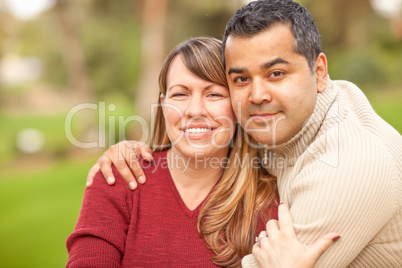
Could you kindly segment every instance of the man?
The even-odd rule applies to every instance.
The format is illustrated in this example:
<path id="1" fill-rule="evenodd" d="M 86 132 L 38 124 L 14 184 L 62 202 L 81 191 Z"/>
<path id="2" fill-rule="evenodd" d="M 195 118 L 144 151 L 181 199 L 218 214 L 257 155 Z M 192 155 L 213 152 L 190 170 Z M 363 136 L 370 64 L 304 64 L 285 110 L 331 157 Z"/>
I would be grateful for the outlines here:
<path id="1" fill-rule="evenodd" d="M 402 138 L 397 132 L 376 114 L 363 94 L 355 85 L 345 81 L 330 81 L 327 71 L 327 60 L 321 50 L 319 33 L 311 16 L 305 8 L 292 1 L 260 0 L 249 4 L 237 11 L 227 24 L 223 40 L 226 70 L 234 111 L 241 125 L 267 150 L 265 154 L 269 160 L 266 167 L 269 172 L 277 177 L 280 201 L 289 205 L 297 236 L 301 242 L 308 244 L 316 240 L 322 232 L 335 231 L 341 234 L 342 238 L 322 255 L 315 266 L 321 267 L 399 267 L 402 263 L 402 227 L 401 208 Z"/>
<path id="2" fill-rule="evenodd" d="M 280 199 L 289 206 L 298 240 L 307 245 L 326 232 L 335 231 L 341 234 L 342 238 L 325 252 L 316 263 L 316 267 L 400 267 L 402 260 L 402 187 L 402 140 L 401 135 L 375 113 L 362 92 L 354 85 L 345 81 L 333 81 L 328 77 L 326 56 L 322 53 L 319 34 L 311 15 L 304 7 L 290 0 L 259 0 L 246 5 L 235 13 L 226 26 L 223 41 L 225 65 L 233 108 L 240 124 L 265 149 L 262 155 L 264 166 L 271 174 L 277 176 Z M 245 266 L 256 262 L 246 257 Z M 256 254 L 257 258 L 262 266 L 264 258 Z"/>

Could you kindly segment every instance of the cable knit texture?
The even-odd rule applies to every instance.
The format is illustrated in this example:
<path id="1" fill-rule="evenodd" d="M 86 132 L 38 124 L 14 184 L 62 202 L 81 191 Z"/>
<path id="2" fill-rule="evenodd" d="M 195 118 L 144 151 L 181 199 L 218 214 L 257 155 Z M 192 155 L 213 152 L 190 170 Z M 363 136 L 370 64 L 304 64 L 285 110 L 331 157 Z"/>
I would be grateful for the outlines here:
<path id="1" fill-rule="evenodd" d="M 314 267 L 385 267 L 402 267 L 402 219 L 401 215 L 402 195 L 402 138 L 400 134 L 376 114 L 365 96 L 358 87 L 348 81 L 332 81 L 328 78 L 326 91 L 318 94 L 315 110 L 301 131 L 290 140 L 284 144 L 269 148 L 267 170 L 278 177 L 278 186 L 281 202 L 289 204 L 298 238 L 303 243 L 310 244 L 326 232 L 333 231 L 339 232 L 342 237 L 321 256 Z M 259 267 L 252 255 L 247 255 L 242 262 L 243 267 Z"/>

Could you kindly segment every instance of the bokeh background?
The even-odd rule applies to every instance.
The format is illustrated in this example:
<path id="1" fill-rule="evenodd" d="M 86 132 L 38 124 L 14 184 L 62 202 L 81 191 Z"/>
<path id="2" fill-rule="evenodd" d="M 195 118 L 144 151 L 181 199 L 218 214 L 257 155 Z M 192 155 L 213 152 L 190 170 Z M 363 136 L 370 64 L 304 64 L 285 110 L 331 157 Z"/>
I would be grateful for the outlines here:
<path id="1" fill-rule="evenodd" d="M 147 139 L 144 123 L 150 114 L 149 103 L 156 101 L 158 71 L 167 51 L 179 42 L 191 37 L 207 35 L 221 38 L 227 21 L 236 9 L 249 1 L 235 0 L 118 0 L 0 0 L 0 213 L 0 267 L 63 267 L 68 259 L 64 241 L 74 227 L 80 208 L 88 170 L 106 148 L 122 139 Z M 402 125 L 402 0 L 300 0 L 313 14 L 322 35 L 323 48 L 329 59 L 330 78 L 352 80 L 364 90 L 375 110 L 401 133 Z"/>

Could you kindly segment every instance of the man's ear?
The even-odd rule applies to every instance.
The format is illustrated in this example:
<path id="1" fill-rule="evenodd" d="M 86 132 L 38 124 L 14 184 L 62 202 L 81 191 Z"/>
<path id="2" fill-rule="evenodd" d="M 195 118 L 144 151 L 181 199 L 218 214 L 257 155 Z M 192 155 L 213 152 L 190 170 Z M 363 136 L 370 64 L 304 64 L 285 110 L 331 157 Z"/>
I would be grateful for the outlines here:
<path id="1" fill-rule="evenodd" d="M 324 53 L 320 53 L 315 63 L 315 72 L 317 88 L 317 92 L 321 93 L 325 91 L 327 83 L 328 73 L 327 63 L 327 59 Z"/>

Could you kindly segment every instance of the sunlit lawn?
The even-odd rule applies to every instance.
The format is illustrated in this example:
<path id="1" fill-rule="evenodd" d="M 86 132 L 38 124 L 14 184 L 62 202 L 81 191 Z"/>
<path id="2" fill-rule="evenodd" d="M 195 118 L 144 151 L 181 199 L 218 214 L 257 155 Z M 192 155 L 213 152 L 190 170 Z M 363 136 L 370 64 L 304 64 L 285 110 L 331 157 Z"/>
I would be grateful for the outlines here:
<path id="1" fill-rule="evenodd" d="M 67 253 L 65 249 L 65 239 L 72 230 L 76 221 L 81 203 L 87 172 L 93 161 L 83 163 L 61 162 L 56 164 L 48 170 L 32 174 L 28 172 L 19 171 L 3 173 L 0 183 L 0 202 L 2 206 L 0 212 L 0 267 L 10 268 L 15 267 L 63 267 L 67 259 Z"/>
<path id="2" fill-rule="evenodd" d="M 78 215 L 82 199 L 87 171 L 96 159 L 90 160 L 69 160 L 52 162 L 48 167 L 33 171 L 23 165 L 18 168 L 6 168 L 0 171 L 0 267 L 18 267 L 22 268 L 31 267 L 51 268 L 64 266 L 67 260 L 67 253 L 65 247 L 65 240 L 68 234 L 72 231 Z M 45 122 L 34 118 L 17 121 L 10 119 L 8 126 L 4 126 L 5 119 L 0 127 L 2 138 L 0 142 L 0 148 L 12 148 L 11 136 L 18 130 L 28 126 L 33 123 L 43 131 L 45 136 L 49 136 L 53 145 L 58 145 L 62 141 L 57 141 L 56 136 L 65 139 L 62 127 L 63 117 L 55 117 Z M 402 92 L 396 91 L 394 92 L 380 92 L 368 93 L 369 98 L 375 110 L 402 134 L 402 121 L 399 117 L 402 113 Z M 5 159 L 5 155 L 0 155 L 0 160 Z"/>
<path id="3" fill-rule="evenodd" d="M 382 91 L 374 92 L 368 92 L 367 94 L 371 104 L 376 112 L 391 125 L 402 135 L 402 122 L 401 118 L 402 112 L 402 87 L 398 90 L 380 92 Z"/>

